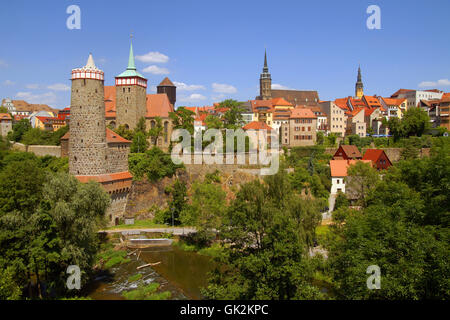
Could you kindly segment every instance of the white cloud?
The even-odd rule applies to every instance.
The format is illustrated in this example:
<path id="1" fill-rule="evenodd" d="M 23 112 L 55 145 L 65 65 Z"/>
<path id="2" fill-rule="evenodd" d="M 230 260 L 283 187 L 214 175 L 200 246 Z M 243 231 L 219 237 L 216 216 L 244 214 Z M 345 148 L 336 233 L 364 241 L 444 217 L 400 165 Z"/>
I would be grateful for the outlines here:
<path id="1" fill-rule="evenodd" d="M 425 81 L 421 82 L 418 86 L 422 88 L 425 87 L 443 87 L 450 86 L 450 80 L 448 79 L 441 79 L 437 81 Z"/>
<path id="2" fill-rule="evenodd" d="M 217 101 L 215 102 L 223 100 L 226 96 L 225 94 L 217 94 L 219 95 L 214 95 L 211 97 L 213 101 Z"/>
<path id="3" fill-rule="evenodd" d="M 0 59 L 0 67 L 7 67 L 8 65 L 5 61 Z"/>
<path id="4" fill-rule="evenodd" d="M 169 74 L 169 70 L 168 69 L 159 67 L 155 65 L 150 65 L 152 66 L 149 66 L 144 69 L 143 70 L 144 73 L 149 73 L 158 75 L 165 74 Z"/>
<path id="5" fill-rule="evenodd" d="M 18 92 L 15 97 L 19 99 L 27 101 L 28 103 L 39 104 L 55 104 L 57 100 L 55 93 L 51 92 L 49 92 L 41 94 L 34 94 L 30 92 Z"/>
<path id="6" fill-rule="evenodd" d="M 60 83 L 55 83 L 57 84 L 49 85 L 47 88 L 51 90 L 58 91 L 69 91 L 70 89 L 70 87 L 68 85 Z"/>
<path id="7" fill-rule="evenodd" d="M 38 89 L 39 87 L 39 85 L 37 84 L 29 84 L 25 86 L 27 89 Z"/>
<path id="8" fill-rule="evenodd" d="M 7 86 L 11 86 L 15 84 L 16 83 L 10 80 L 5 80 L 3 83 L 3 85 Z"/>
<path id="9" fill-rule="evenodd" d="M 177 91 L 192 91 L 199 90 L 203 90 L 206 88 L 202 85 L 190 85 L 180 82 L 174 82 L 177 88 Z"/>
<path id="10" fill-rule="evenodd" d="M 200 94 L 196 93 L 194 93 L 187 97 L 182 97 L 181 96 L 180 101 L 185 102 L 193 102 L 197 101 L 206 100 L 206 97 Z"/>
<path id="11" fill-rule="evenodd" d="M 294 90 L 286 86 L 279 84 L 275 84 L 275 83 L 271 85 L 271 89 L 278 90 Z"/>
<path id="12" fill-rule="evenodd" d="M 237 92 L 237 90 L 234 86 L 226 84 L 213 83 L 212 86 L 214 92 L 221 93 L 232 94 Z"/>
<path id="13" fill-rule="evenodd" d="M 139 61 L 147 63 L 166 63 L 169 61 L 169 57 L 159 52 L 150 52 L 148 53 L 140 56 L 138 55 L 137 54 L 136 59 Z"/>
<path id="14" fill-rule="evenodd" d="M 157 92 L 157 86 L 156 85 L 152 85 L 149 87 L 149 91 L 152 92 Z"/>

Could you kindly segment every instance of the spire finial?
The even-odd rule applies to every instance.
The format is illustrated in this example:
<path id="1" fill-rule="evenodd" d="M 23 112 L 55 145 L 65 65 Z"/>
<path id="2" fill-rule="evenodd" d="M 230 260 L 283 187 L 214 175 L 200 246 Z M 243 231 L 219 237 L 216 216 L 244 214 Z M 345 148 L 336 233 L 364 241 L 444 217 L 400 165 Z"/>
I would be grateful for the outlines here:
<path id="1" fill-rule="evenodd" d="M 132 42 L 132 38 L 133 36 L 131 32 L 130 37 L 130 47 L 129 60 L 127 70 L 136 70 L 135 62 L 134 57 Z"/>

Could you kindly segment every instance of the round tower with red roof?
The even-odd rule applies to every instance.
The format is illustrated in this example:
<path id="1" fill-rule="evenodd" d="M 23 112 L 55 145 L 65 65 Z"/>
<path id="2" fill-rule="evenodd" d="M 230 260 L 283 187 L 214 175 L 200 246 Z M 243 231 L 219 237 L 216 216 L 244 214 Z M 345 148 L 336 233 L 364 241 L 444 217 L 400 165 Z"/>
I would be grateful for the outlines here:
<path id="1" fill-rule="evenodd" d="M 71 93 L 70 123 L 69 158 L 69 172 L 74 175 L 98 175 L 106 173 L 105 159 L 107 159 L 106 132 L 104 96 L 104 72 L 98 69 L 95 65 L 92 54 L 90 54 L 86 65 L 81 68 L 73 69 L 71 78 L 72 82 Z"/>

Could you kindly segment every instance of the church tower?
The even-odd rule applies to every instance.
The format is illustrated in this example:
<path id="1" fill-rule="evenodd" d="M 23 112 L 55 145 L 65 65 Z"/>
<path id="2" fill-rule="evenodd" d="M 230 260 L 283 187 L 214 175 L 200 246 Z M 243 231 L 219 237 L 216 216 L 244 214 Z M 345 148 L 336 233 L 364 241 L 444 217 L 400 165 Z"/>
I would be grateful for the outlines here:
<path id="1" fill-rule="evenodd" d="M 355 98 L 361 99 L 364 94 L 363 89 L 364 86 L 363 85 L 361 74 L 361 70 L 359 65 L 358 70 L 358 72 L 357 81 L 355 85 Z"/>
<path id="2" fill-rule="evenodd" d="M 262 100 L 267 100 L 271 99 L 271 75 L 268 68 L 267 61 L 267 56 L 265 51 L 264 65 L 263 70 L 263 71 L 260 76 L 260 97 L 258 97 Z"/>
<path id="3" fill-rule="evenodd" d="M 134 58 L 132 42 L 131 41 L 128 65 L 126 70 L 115 78 L 116 96 L 116 120 L 118 126 L 123 125 L 131 130 L 135 128 L 140 118 L 146 116 L 146 99 L 147 79 L 137 71 Z"/>
<path id="4" fill-rule="evenodd" d="M 86 66 L 77 69 L 73 69 L 71 79 L 72 83 L 71 90 L 70 127 L 69 152 L 69 172 L 76 176 L 88 176 L 106 174 L 106 168 L 105 161 L 107 156 L 106 143 L 105 110 L 104 97 L 104 72 L 98 69 L 95 65 L 92 55 L 90 53 Z"/>
<path id="5" fill-rule="evenodd" d="M 169 100 L 173 107 L 175 106 L 176 98 L 176 87 L 168 77 L 165 77 L 161 83 L 157 86 L 157 92 L 158 94 L 162 94 L 164 93 L 168 96 Z"/>

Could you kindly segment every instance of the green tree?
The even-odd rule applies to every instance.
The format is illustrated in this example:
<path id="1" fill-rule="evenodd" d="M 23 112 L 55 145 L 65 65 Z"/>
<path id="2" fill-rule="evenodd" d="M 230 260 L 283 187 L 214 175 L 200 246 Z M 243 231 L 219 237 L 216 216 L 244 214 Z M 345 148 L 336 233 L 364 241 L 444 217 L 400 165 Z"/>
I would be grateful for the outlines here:
<path id="1" fill-rule="evenodd" d="M 406 135 L 410 136 L 414 135 L 420 137 L 424 132 L 430 128 L 430 119 L 426 111 L 425 111 L 420 108 L 409 108 L 405 113 L 401 121 Z"/>
<path id="2" fill-rule="evenodd" d="M 141 117 L 138 122 L 134 130 L 134 132 L 135 134 L 139 133 L 139 132 L 144 134 L 145 136 L 147 131 L 146 126 L 146 122 L 145 117 Z"/>
<path id="3" fill-rule="evenodd" d="M 214 115 L 208 115 L 205 119 L 205 123 L 207 128 L 210 129 L 221 129 L 223 126 L 221 119 Z"/>
<path id="4" fill-rule="evenodd" d="M 18 142 L 21 141 L 22 137 L 31 127 L 30 121 L 27 119 L 23 119 L 13 124 L 13 131 L 8 134 L 8 139 L 12 141 Z"/>
<path id="5" fill-rule="evenodd" d="M 193 184 L 192 189 L 191 203 L 182 213 L 181 219 L 183 224 L 195 226 L 197 229 L 197 233 L 193 239 L 197 245 L 204 246 L 208 245 L 210 241 L 214 239 L 215 235 L 214 229 L 219 228 L 222 217 L 226 208 L 226 194 L 221 188 L 220 184 L 209 183 L 205 182 L 201 183 L 197 182 Z"/>
<path id="6" fill-rule="evenodd" d="M 169 176 L 169 177 L 173 176 L 178 168 L 183 168 L 183 165 L 178 165 L 174 164 L 169 154 L 164 153 L 162 150 L 156 147 L 154 147 L 144 153 L 136 154 L 130 154 L 128 162 L 129 164 L 129 169 L 132 173 L 135 179 L 140 179 L 145 176 L 147 177 L 149 181 L 156 181 L 164 177 Z"/>
<path id="7" fill-rule="evenodd" d="M 228 99 L 219 103 L 215 108 L 218 109 L 227 109 L 223 115 L 224 122 L 225 128 L 235 129 L 242 126 L 243 121 L 242 114 L 243 110 L 242 103 L 232 99 Z"/>
<path id="8" fill-rule="evenodd" d="M 151 138 L 151 139 L 153 146 L 157 146 L 158 140 L 163 134 L 164 129 L 162 124 L 162 120 L 161 117 L 158 116 L 154 118 L 155 124 L 155 125 L 150 128 L 148 134 Z"/>
<path id="9" fill-rule="evenodd" d="M 167 190 L 170 194 L 171 198 L 168 202 L 168 215 L 166 215 L 166 219 L 165 223 L 169 223 L 171 224 L 178 225 L 181 223 L 180 218 L 181 214 L 185 209 L 187 205 L 187 189 L 185 184 L 178 179 L 177 179 L 171 187 Z"/>
<path id="10" fill-rule="evenodd" d="M 323 145 L 325 141 L 324 133 L 320 131 L 318 132 L 317 133 L 317 139 L 316 141 L 317 145 Z"/>
<path id="11" fill-rule="evenodd" d="M 203 292 L 208 298 L 217 299 L 311 299 L 321 297 L 320 291 L 311 284 L 313 273 L 313 269 L 308 257 L 308 242 L 313 240 L 307 235 L 314 233 L 315 228 L 320 221 L 320 213 L 313 208 L 307 208 L 310 204 L 293 193 L 285 171 L 281 169 L 278 174 L 266 178 L 264 184 L 257 180 L 242 185 L 231 205 L 224 215 L 220 230 L 220 236 L 227 245 L 221 255 L 217 259 L 219 266 L 211 275 L 208 286 Z"/>
<path id="12" fill-rule="evenodd" d="M 172 121 L 175 130 L 176 129 L 185 129 L 189 131 L 192 136 L 194 132 L 194 118 L 195 114 L 194 112 L 189 110 L 184 107 L 178 107 L 176 111 L 174 112 L 169 112 L 169 117 Z"/>
<path id="13" fill-rule="evenodd" d="M 148 143 L 146 135 L 141 131 L 137 131 L 134 135 L 130 149 L 131 154 L 132 153 L 143 153 L 148 150 L 149 143 Z"/>
<path id="14" fill-rule="evenodd" d="M 366 204 L 366 198 L 371 190 L 374 188 L 379 180 L 379 176 L 376 170 L 369 163 L 365 163 L 361 161 L 357 161 L 356 163 L 350 166 L 347 171 L 346 184 L 346 188 L 347 194 L 351 194 L 353 199 L 355 199 L 358 204 L 365 206 Z"/>

